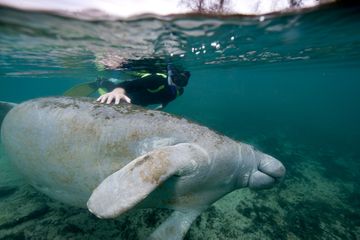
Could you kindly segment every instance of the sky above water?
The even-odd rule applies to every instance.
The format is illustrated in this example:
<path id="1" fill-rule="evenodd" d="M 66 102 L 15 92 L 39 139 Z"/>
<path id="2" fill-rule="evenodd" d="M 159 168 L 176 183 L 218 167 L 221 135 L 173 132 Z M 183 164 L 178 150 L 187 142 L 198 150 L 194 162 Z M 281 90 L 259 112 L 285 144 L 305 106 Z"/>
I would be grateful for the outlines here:
<path id="1" fill-rule="evenodd" d="M 0 4 L 3 5 L 26 10 L 57 11 L 72 13 L 88 11 L 89 9 L 98 11 L 108 15 L 127 18 L 136 15 L 147 13 L 160 15 L 179 14 L 189 12 L 189 7 L 183 2 L 188 2 L 190 1 L 172 0 L 138 0 L 134 1 L 122 0 L 58 0 L 54 1 L 46 0 L 0 0 Z M 229 0 L 228 5 L 231 10 L 231 13 L 244 14 L 264 14 L 276 11 L 286 10 L 290 8 L 290 0 Z M 300 6 L 303 7 L 313 7 L 324 1 L 314 0 L 299 0 Z M 209 2 L 216 2 L 213 0 L 209 0 Z"/>

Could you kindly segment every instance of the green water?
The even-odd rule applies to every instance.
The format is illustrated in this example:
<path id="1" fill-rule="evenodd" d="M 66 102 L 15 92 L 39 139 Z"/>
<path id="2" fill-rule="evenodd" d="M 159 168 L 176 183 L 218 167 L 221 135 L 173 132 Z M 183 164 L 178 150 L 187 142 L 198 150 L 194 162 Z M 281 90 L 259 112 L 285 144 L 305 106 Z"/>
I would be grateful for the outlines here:
<path id="1" fill-rule="evenodd" d="M 0 101 L 19 102 L 36 97 L 59 95 L 75 84 L 94 80 L 97 76 L 120 77 L 119 71 L 101 68 L 101 64 L 116 59 L 159 59 L 181 65 L 190 71 L 192 76 L 183 96 L 168 105 L 165 111 L 189 118 L 235 139 L 252 144 L 281 160 L 287 168 L 287 176 L 282 184 L 270 190 L 256 192 L 245 189 L 234 192 L 218 202 L 198 218 L 187 235 L 185 239 L 360 239 L 360 194 L 359 190 L 360 130 L 360 21 L 359 8 L 327 8 L 316 11 L 278 16 L 266 16 L 263 22 L 259 17 L 209 18 L 186 17 L 173 19 L 159 18 L 147 18 L 125 21 L 101 22 L 87 22 L 37 13 L 28 13 L 0 8 Z M 157 227 L 170 212 L 163 210 L 142 210 L 134 212 L 113 221 L 98 220 L 86 211 L 72 208 L 55 202 L 40 194 L 24 183 L 11 168 L 2 154 L 0 173 L 0 207 L 5 210 L 0 213 L 0 238 L 17 239 L 112 239 L 116 237 L 123 239 L 142 239 Z"/>

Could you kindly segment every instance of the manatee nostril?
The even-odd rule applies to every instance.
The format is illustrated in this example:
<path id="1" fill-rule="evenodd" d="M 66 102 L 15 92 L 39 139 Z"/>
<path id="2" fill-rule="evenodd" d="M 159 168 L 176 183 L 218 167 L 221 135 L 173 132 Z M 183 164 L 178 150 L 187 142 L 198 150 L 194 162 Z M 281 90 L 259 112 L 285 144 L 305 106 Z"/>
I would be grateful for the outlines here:
<path id="1" fill-rule="evenodd" d="M 270 188 L 276 183 L 276 179 L 262 172 L 258 171 L 257 171 L 253 173 L 252 173 L 249 180 L 248 186 L 252 189 L 265 189 Z"/>
<path id="2" fill-rule="evenodd" d="M 259 166 L 259 170 L 275 178 L 282 178 L 285 174 L 286 171 L 284 165 L 278 160 L 270 156 L 267 155 L 261 159 L 260 162 Z"/>

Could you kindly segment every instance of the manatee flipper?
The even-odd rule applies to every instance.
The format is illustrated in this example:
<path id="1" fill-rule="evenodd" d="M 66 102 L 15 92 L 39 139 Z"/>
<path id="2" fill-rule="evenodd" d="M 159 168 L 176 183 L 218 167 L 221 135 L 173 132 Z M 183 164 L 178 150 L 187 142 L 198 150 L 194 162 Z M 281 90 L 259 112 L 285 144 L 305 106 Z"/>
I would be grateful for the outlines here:
<path id="1" fill-rule="evenodd" d="M 149 194 L 170 177 L 175 175 L 182 176 L 189 174 L 197 170 L 201 166 L 209 164 L 209 158 L 206 152 L 200 147 L 194 144 L 184 143 L 175 145 L 159 148 L 137 158 L 118 171 L 108 177 L 94 190 L 87 203 L 88 209 L 97 216 L 101 218 L 113 218 L 127 211 L 146 198 Z"/>
<path id="2" fill-rule="evenodd" d="M 197 209 L 192 210 L 185 211 L 175 211 L 146 239 L 149 240 L 164 240 L 162 239 L 171 240 L 182 240 L 185 236 L 194 220 L 198 217 L 203 210 Z"/>

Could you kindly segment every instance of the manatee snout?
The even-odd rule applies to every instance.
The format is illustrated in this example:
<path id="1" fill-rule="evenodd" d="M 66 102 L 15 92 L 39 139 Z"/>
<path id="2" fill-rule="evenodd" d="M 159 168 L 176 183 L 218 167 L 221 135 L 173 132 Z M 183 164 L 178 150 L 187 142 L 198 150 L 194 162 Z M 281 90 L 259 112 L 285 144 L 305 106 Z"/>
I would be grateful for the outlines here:
<path id="1" fill-rule="evenodd" d="M 263 189 L 270 188 L 283 179 L 286 171 L 284 165 L 278 160 L 273 157 L 266 154 L 260 152 L 256 152 L 255 155 L 258 162 L 258 166 L 250 176 L 248 186 L 253 189 Z"/>

